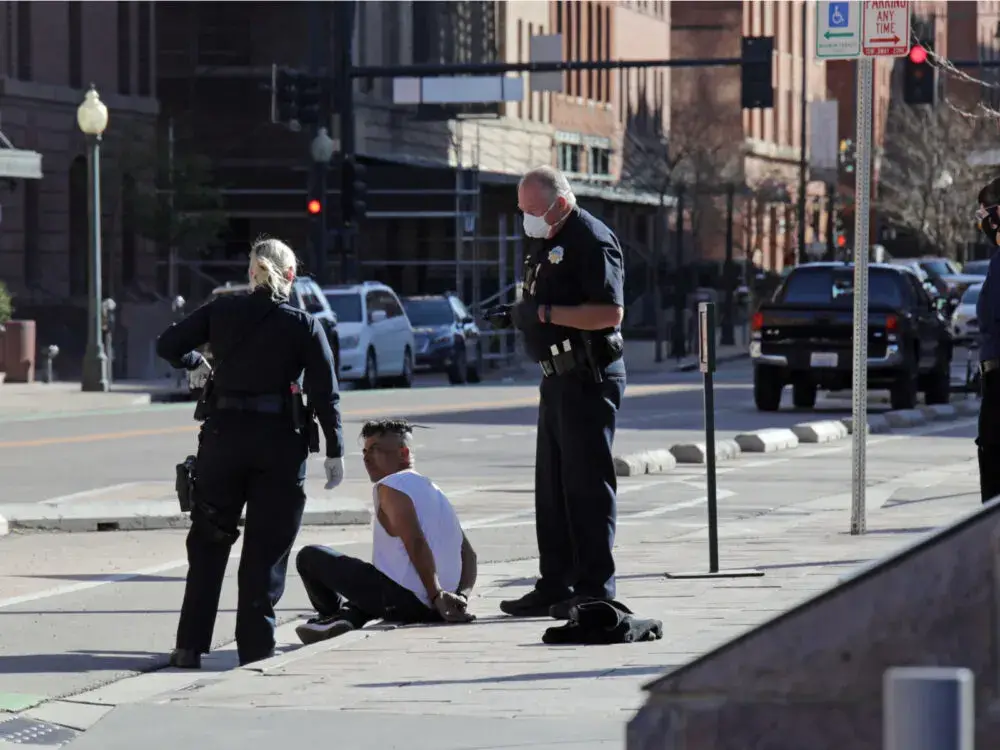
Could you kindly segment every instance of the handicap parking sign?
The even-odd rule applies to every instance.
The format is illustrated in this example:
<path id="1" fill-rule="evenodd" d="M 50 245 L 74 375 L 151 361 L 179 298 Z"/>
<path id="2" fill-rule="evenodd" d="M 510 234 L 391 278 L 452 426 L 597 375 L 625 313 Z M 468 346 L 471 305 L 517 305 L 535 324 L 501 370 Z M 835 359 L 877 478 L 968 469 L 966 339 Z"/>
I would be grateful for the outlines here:
<path id="1" fill-rule="evenodd" d="M 829 13 L 828 24 L 830 28 L 843 28 L 849 26 L 849 2 L 829 2 Z"/>

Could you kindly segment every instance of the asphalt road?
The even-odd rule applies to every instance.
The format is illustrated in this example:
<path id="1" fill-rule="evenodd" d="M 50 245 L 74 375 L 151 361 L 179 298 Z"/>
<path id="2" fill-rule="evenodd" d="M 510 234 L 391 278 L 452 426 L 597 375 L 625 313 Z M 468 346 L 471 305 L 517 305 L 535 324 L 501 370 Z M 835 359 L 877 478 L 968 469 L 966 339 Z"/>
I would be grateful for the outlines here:
<path id="1" fill-rule="evenodd" d="M 3 504 L 33 502 L 72 497 L 74 502 L 101 499 L 164 499 L 172 496 L 174 465 L 195 450 L 197 425 L 192 419 L 192 404 L 168 404 L 71 415 L 51 414 L 0 422 L 0 515 Z M 455 388 L 439 386 L 412 389 L 348 392 L 343 395 L 344 431 L 349 448 L 347 480 L 340 490 L 343 496 L 367 500 L 370 491 L 361 465 L 357 436 L 364 419 L 382 416 L 406 416 L 423 427 L 416 433 L 416 452 L 421 468 L 441 483 L 465 486 L 530 485 L 533 480 L 534 434 L 537 412 L 537 382 Z M 704 439 L 703 383 L 700 373 L 677 373 L 655 378 L 636 376 L 629 383 L 616 437 L 616 453 L 669 447 L 673 443 Z M 779 413 L 761 414 L 753 407 L 750 363 L 743 361 L 722 365 L 716 379 L 716 429 L 720 439 L 762 427 L 781 427 L 815 419 L 850 416 L 850 398 L 821 397 L 815 410 L 796 410 L 787 403 Z M 313 458 L 307 490 L 311 497 L 323 492 L 320 462 Z M 874 396 L 869 407 L 873 412 L 889 408 Z M 964 360 L 956 357 L 955 378 L 961 374 Z"/>

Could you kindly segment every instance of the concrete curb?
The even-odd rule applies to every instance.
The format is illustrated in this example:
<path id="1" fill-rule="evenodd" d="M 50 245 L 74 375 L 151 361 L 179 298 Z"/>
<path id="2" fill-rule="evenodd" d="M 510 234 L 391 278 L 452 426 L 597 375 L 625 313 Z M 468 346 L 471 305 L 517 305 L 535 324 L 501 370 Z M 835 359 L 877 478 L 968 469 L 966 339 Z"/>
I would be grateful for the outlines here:
<path id="1" fill-rule="evenodd" d="M 853 421 L 851 417 L 795 424 L 792 428 L 768 428 L 740 434 L 733 440 L 717 440 L 716 445 L 716 460 L 720 462 L 736 458 L 745 453 L 769 453 L 793 449 L 802 444 L 821 444 L 842 440 L 853 434 Z M 925 406 L 910 410 L 892 411 L 868 415 L 868 434 L 881 434 L 923 426 L 930 422 L 946 422 L 977 415 L 981 406 L 978 400 L 966 399 L 948 404 Z M 654 450 L 615 457 L 617 476 L 633 476 L 668 472 L 674 469 L 676 464 L 705 464 L 705 442 L 673 444 L 668 451 Z M 667 452 L 674 459 L 674 463 L 661 461 Z"/>
<path id="2" fill-rule="evenodd" d="M 849 433 L 847 426 L 840 421 L 828 420 L 796 424 L 790 429 L 801 443 L 817 444 L 830 442 L 845 438 Z"/>
<path id="3" fill-rule="evenodd" d="M 699 443 L 688 443 L 672 445 L 669 450 L 678 463 L 685 464 L 704 464 L 706 460 L 706 445 L 703 441 Z M 740 446 L 733 440 L 720 440 L 716 442 L 715 455 L 716 461 L 730 460 L 739 457 L 742 452 Z"/>
<path id="4" fill-rule="evenodd" d="M 735 441 L 744 453 L 768 453 L 795 448 L 799 445 L 799 439 L 792 430 L 784 428 L 770 428 L 736 435 Z"/>
<path id="5" fill-rule="evenodd" d="M 190 516 L 179 512 L 176 503 L 165 501 L 147 501 L 130 508 L 122 503 L 106 502 L 101 503 L 81 502 L 59 506 L 36 503 L 10 504 L 2 507 L 7 520 L 0 527 L 0 533 L 6 525 L 8 529 L 69 532 L 126 531 L 174 529 L 190 528 Z M 308 501 L 302 521 L 302 525 L 327 526 L 366 525 L 371 522 L 371 511 L 360 503 L 353 507 L 341 501 L 334 505 L 329 501 Z"/>
<path id="6" fill-rule="evenodd" d="M 628 454 L 614 457 L 616 476 L 623 477 L 667 473 L 671 471 L 676 467 L 677 461 L 669 450 L 652 450 L 639 453 Z"/>

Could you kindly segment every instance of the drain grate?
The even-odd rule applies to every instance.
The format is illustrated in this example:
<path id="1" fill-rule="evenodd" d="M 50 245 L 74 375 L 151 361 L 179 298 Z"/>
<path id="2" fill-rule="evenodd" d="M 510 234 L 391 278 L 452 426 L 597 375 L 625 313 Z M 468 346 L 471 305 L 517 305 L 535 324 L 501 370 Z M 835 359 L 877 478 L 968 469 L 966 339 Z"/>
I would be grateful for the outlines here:
<path id="1" fill-rule="evenodd" d="M 61 747 L 80 735 L 80 731 L 45 722 L 15 717 L 5 721 L 0 719 L 0 741 L 27 746 L 44 747 Z"/>

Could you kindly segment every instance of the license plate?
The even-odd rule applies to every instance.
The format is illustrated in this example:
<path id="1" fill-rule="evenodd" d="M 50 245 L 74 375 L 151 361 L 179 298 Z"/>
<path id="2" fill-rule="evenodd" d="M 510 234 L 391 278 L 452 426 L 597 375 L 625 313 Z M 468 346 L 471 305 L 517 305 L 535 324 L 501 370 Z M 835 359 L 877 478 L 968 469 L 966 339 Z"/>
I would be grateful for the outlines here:
<path id="1" fill-rule="evenodd" d="M 810 363 L 812 367 L 837 367 L 838 363 L 838 355 L 835 353 L 818 353 L 811 353 Z"/>

